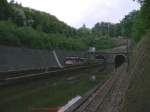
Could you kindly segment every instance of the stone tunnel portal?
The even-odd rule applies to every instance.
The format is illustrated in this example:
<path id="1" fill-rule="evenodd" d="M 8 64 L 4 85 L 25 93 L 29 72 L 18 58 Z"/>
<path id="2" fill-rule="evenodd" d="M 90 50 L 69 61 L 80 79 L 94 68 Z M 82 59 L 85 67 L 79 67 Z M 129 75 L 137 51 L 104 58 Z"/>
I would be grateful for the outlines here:
<path id="1" fill-rule="evenodd" d="M 125 56 L 123 55 L 117 55 L 115 58 L 115 68 L 117 68 L 122 65 L 125 61 Z"/>

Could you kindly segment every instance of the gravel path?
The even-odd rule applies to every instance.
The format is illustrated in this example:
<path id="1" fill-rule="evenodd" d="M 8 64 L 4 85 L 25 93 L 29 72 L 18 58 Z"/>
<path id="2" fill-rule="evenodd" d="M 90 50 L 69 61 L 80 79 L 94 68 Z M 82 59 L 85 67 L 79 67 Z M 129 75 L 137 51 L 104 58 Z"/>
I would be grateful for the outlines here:
<path id="1" fill-rule="evenodd" d="M 80 101 L 80 103 L 76 108 L 67 110 L 66 112 L 119 112 L 120 108 L 120 104 L 121 104 L 126 91 L 128 87 L 129 79 L 129 77 L 127 73 L 126 72 L 127 64 L 124 64 L 117 70 L 113 72 L 111 77 L 100 87 L 96 87 L 98 88 L 92 93 L 84 100 L 83 101 L 84 97 L 82 98 L 83 102 Z M 70 110 L 72 111 L 69 111 Z"/>

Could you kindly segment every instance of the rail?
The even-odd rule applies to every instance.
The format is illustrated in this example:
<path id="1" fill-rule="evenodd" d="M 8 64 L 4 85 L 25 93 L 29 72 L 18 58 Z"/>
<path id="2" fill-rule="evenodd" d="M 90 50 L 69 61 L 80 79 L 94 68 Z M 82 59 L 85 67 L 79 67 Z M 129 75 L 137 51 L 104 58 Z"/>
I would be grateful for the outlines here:
<path id="1" fill-rule="evenodd" d="M 10 84 L 18 82 L 22 82 L 27 80 L 30 81 L 28 80 L 38 79 L 52 77 L 50 76 L 55 75 L 59 73 L 60 74 L 64 72 L 68 72 L 80 69 L 84 69 L 89 67 L 102 66 L 103 64 L 103 62 L 98 62 L 100 63 L 86 64 L 82 65 L 70 66 L 62 68 L 56 69 L 56 68 L 54 69 L 50 69 L 48 70 L 44 69 L 35 71 L 37 70 L 35 70 L 31 71 L 33 70 L 29 71 L 24 71 L 12 72 L 12 75 L 11 72 L 8 72 L 8 75 L 7 73 L 1 74 L 0 85 L 1 86 Z"/>

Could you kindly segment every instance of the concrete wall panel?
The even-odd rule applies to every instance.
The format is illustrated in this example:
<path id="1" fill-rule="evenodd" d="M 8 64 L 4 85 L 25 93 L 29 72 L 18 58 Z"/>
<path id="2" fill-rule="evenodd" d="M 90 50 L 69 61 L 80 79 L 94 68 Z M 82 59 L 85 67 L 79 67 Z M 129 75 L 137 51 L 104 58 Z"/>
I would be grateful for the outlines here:
<path id="1" fill-rule="evenodd" d="M 36 49 L 22 48 L 12 47 L 4 46 L 0 46 L 0 72 L 10 71 L 25 70 L 36 69 L 52 67 L 58 67 L 58 65 L 56 61 L 52 52 L 53 51 L 47 50 Z M 65 57 L 72 56 L 72 57 L 75 56 L 84 57 L 86 53 L 82 52 L 67 51 L 63 50 L 56 50 L 56 53 L 62 65 L 64 65 L 64 63 Z"/>

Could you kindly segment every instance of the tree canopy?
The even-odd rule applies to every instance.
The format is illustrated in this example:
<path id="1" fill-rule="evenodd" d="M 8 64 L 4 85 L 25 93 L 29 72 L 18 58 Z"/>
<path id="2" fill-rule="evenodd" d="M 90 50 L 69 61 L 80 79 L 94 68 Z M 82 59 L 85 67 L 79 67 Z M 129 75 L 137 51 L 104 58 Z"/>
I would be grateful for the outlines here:
<path id="1" fill-rule="evenodd" d="M 24 7 L 12 0 L 12 1 L 8 3 L 7 0 L 0 0 L 0 44 L 9 45 L 21 46 L 35 48 L 46 48 L 53 49 L 57 48 L 66 49 L 77 50 L 86 49 L 90 46 L 95 46 L 99 49 L 103 49 L 110 48 L 116 45 L 111 41 L 112 38 L 116 38 L 121 36 L 125 37 L 130 38 L 138 42 L 143 34 L 150 28 L 150 15 L 149 10 L 150 12 L 150 5 L 149 7 L 150 1 L 148 0 L 139 0 L 137 1 L 141 3 L 141 10 L 137 11 L 133 11 L 127 15 L 122 19 L 120 23 L 101 22 L 97 22 L 94 26 L 93 28 L 87 28 L 85 24 L 81 28 L 77 29 L 76 29 L 59 20 L 54 16 L 50 14 L 32 9 L 30 8 Z M 106 43 L 110 43 L 108 44 L 106 46 Z"/>

